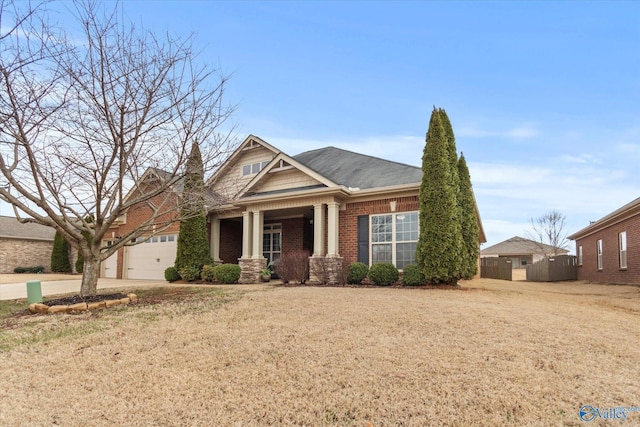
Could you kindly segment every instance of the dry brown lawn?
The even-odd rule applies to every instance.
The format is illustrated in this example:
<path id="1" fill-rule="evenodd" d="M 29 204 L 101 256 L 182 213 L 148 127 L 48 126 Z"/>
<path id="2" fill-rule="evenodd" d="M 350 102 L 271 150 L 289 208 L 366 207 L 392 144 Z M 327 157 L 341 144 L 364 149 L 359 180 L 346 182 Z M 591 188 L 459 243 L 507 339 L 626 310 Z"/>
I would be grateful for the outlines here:
<path id="1" fill-rule="evenodd" d="M 464 290 L 239 286 L 195 293 L 193 288 L 173 302 L 141 304 L 95 314 L 17 317 L 6 320 L 0 335 L 0 425 L 187 426 L 349 425 L 362 426 L 584 425 L 577 415 L 581 406 L 640 406 L 640 342 L 639 337 L 640 287 L 569 283 L 543 284 L 481 280 L 466 283 Z M 631 413 L 625 425 L 640 425 L 640 413 Z M 620 421 L 605 421 L 602 425 L 618 425 Z"/>

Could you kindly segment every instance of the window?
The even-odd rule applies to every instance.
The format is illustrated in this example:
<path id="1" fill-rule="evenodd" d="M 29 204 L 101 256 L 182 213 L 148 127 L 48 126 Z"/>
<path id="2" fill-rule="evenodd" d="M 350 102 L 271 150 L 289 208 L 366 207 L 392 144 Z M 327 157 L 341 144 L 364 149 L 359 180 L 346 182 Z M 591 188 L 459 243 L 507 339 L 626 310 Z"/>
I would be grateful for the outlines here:
<path id="1" fill-rule="evenodd" d="M 375 215 L 371 216 L 370 238 L 371 244 L 371 263 L 389 262 L 394 264 L 399 269 L 403 269 L 404 265 L 415 263 L 415 255 L 418 238 L 418 212 L 406 212 L 397 214 Z"/>
<path id="2" fill-rule="evenodd" d="M 282 224 L 270 224 L 268 225 L 264 225 L 263 232 L 263 255 L 267 260 L 268 264 L 275 261 L 280 258 L 282 247 L 281 249 L 282 237 Z"/>
<path id="3" fill-rule="evenodd" d="M 599 270 L 603 270 L 603 243 L 601 239 L 597 240 L 596 244 L 597 248 L 597 269 Z"/>
<path id="4" fill-rule="evenodd" d="M 626 269 L 627 267 L 627 240 L 626 231 L 624 232 L 619 233 L 619 265 L 621 269 Z"/>
<path id="5" fill-rule="evenodd" d="M 583 253 L 582 246 L 578 246 L 577 255 L 577 259 L 578 265 L 582 265 L 583 263 Z"/>
<path id="6" fill-rule="evenodd" d="M 254 164 L 243 165 L 242 170 L 242 175 L 245 176 L 258 174 L 269 162 L 270 161 L 261 161 L 263 162 L 252 163 Z"/>

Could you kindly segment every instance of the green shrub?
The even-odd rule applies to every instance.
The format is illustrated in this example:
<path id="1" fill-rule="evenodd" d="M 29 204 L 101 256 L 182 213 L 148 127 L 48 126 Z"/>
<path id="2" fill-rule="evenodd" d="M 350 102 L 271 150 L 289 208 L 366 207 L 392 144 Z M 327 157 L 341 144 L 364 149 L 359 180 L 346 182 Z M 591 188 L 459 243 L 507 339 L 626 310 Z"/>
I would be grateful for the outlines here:
<path id="1" fill-rule="evenodd" d="M 215 279 L 215 266 L 211 265 L 205 265 L 202 270 L 201 275 L 201 279 L 207 282 L 213 282 Z"/>
<path id="2" fill-rule="evenodd" d="M 389 263 L 377 263 L 373 264 L 369 270 L 368 275 L 369 279 L 375 284 L 381 286 L 387 286 L 397 282 L 399 275 L 397 268 L 393 264 Z"/>
<path id="3" fill-rule="evenodd" d="M 63 235 L 57 230 L 54 239 L 54 243 L 51 256 L 51 263 L 50 267 L 52 272 L 70 273 L 72 272 L 71 265 L 69 257 L 69 246 Z"/>
<path id="4" fill-rule="evenodd" d="M 173 282 L 181 279 L 180 275 L 175 267 L 167 267 L 169 268 L 165 269 L 164 275 L 165 279 L 169 282 Z"/>
<path id="5" fill-rule="evenodd" d="M 348 273 L 347 278 L 347 283 L 352 284 L 359 284 L 366 278 L 369 271 L 369 267 L 365 264 L 361 262 L 357 262 L 350 264 Z"/>
<path id="6" fill-rule="evenodd" d="M 200 268 L 196 267 L 183 267 L 183 268 L 179 270 L 179 274 L 182 279 L 188 282 L 190 282 L 194 281 L 199 278 L 200 278 Z"/>
<path id="7" fill-rule="evenodd" d="M 221 264 L 213 268 L 213 274 L 215 279 L 221 283 L 226 284 L 231 284 L 235 283 L 239 280 L 241 272 L 240 266 L 236 264 Z"/>
<path id="8" fill-rule="evenodd" d="M 29 273 L 34 273 L 39 274 L 44 272 L 45 268 L 42 266 L 36 266 L 32 267 L 15 267 L 13 271 L 18 274 Z"/>
<path id="9" fill-rule="evenodd" d="M 404 266 L 403 273 L 401 278 L 401 282 L 403 286 L 419 286 L 425 284 L 426 280 L 424 275 L 420 269 L 416 264 L 409 264 Z"/>

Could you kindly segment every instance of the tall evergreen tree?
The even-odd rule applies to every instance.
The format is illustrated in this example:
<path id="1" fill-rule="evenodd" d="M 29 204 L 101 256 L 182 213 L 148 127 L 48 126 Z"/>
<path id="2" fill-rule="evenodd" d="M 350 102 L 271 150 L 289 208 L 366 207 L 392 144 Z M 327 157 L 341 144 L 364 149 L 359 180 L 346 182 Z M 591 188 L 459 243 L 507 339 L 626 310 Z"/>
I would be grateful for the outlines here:
<path id="1" fill-rule="evenodd" d="M 451 164 L 447 134 L 440 111 L 433 109 L 430 121 L 422 161 L 423 178 L 419 194 L 420 210 L 420 232 L 416 255 L 416 260 L 428 282 L 448 284 L 455 283 L 460 276 L 459 268 L 460 260 L 459 240 L 456 236 L 456 229 L 460 229 L 457 223 L 457 203 L 456 196 L 457 190 L 453 186 L 453 173 Z"/>
<path id="2" fill-rule="evenodd" d="M 457 203 L 456 208 L 454 213 L 455 217 L 452 228 L 452 238 L 454 242 L 454 247 L 458 249 L 457 258 L 458 264 L 454 267 L 461 278 L 463 266 L 464 251 L 463 247 L 464 245 L 462 233 L 462 221 L 459 201 L 460 195 L 460 178 L 458 172 L 458 159 L 457 150 L 453 128 L 446 112 L 443 108 L 438 110 L 442 121 L 446 137 L 447 145 L 447 152 L 451 170 L 451 185 L 453 189 Z"/>
<path id="3" fill-rule="evenodd" d="M 458 164 L 458 172 L 460 187 L 458 202 L 461 214 L 461 228 L 463 244 L 462 249 L 462 262 L 461 277 L 464 279 L 470 279 L 474 277 L 477 272 L 478 265 L 477 264 L 479 252 L 478 242 L 479 228 L 476 212 L 476 208 L 469 171 L 463 154 L 461 154 Z"/>
<path id="4" fill-rule="evenodd" d="M 177 253 L 175 267 L 179 270 L 185 267 L 193 267 L 202 268 L 202 266 L 211 262 L 210 250 L 207 238 L 205 203 L 205 191 L 203 163 L 198 143 L 194 142 L 189 158 L 186 164 L 184 184 L 182 195 L 180 229 L 177 244 Z"/>
<path id="5" fill-rule="evenodd" d="M 69 245 L 63 235 L 58 231 L 56 231 L 54 239 L 54 243 L 51 258 L 51 272 L 71 273 L 71 266 L 69 254 Z"/>

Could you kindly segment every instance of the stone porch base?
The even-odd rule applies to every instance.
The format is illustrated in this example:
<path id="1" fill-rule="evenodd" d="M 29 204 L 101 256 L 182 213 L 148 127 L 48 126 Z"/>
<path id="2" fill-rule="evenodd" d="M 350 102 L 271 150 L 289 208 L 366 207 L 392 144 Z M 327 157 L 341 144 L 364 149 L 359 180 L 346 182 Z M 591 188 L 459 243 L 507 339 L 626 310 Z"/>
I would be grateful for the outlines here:
<path id="1" fill-rule="evenodd" d="M 313 284 L 341 284 L 343 273 L 342 275 L 343 258 L 339 257 L 312 257 L 309 258 L 309 276 L 310 274 L 309 282 Z"/>
<path id="2" fill-rule="evenodd" d="M 239 265 L 241 269 L 240 279 L 239 279 L 238 283 L 243 284 L 252 284 L 259 283 L 260 279 L 260 272 L 266 268 L 267 262 L 265 258 L 260 258 L 256 259 L 252 258 L 239 258 Z"/>

